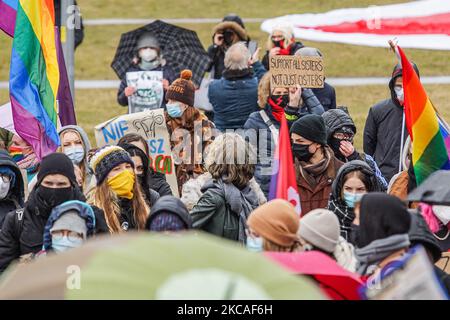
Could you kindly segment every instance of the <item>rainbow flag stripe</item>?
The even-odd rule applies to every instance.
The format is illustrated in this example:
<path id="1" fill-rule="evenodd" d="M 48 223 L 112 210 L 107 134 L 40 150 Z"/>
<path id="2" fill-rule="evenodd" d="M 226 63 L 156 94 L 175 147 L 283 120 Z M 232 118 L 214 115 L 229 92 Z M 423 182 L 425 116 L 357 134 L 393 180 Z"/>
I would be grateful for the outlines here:
<path id="1" fill-rule="evenodd" d="M 56 99 L 59 82 L 59 71 L 55 39 L 55 21 L 53 0 L 43 0 L 37 1 L 19 0 L 17 8 L 16 24 L 11 57 L 10 76 L 10 94 L 14 124 L 15 128 L 19 135 L 31 145 L 39 160 L 47 154 L 55 151 L 59 144 L 59 138 L 57 132 L 57 106 Z"/>
<path id="2" fill-rule="evenodd" d="M 9 36 L 13 37 L 14 35 L 14 31 L 16 16 L 17 8 L 18 4 L 18 0 L 0 0 L 0 29 L 7 33 Z"/>
<path id="3" fill-rule="evenodd" d="M 444 169 L 450 169 L 449 156 L 445 139 L 446 130 L 441 124 L 435 109 L 427 95 L 417 75 L 400 47 L 398 47 L 398 51 L 401 58 L 401 62 L 403 71 L 403 84 L 405 100 L 405 109 L 406 125 L 412 140 L 412 154 L 414 170 L 416 176 L 417 184 L 421 183 L 432 173 L 437 170 Z M 446 137 L 448 138 L 448 132 Z"/>

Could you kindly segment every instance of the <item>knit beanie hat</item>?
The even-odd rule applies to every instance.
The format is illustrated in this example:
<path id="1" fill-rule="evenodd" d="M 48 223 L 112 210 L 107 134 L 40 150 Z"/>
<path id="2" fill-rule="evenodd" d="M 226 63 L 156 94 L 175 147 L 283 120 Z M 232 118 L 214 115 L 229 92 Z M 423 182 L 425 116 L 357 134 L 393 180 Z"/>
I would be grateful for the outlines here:
<path id="1" fill-rule="evenodd" d="M 195 97 L 195 84 L 191 81 L 192 75 L 192 71 L 187 69 L 181 71 L 180 78 L 176 79 L 169 87 L 166 94 L 166 100 L 172 99 L 186 104 L 189 106 L 193 106 Z"/>
<path id="2" fill-rule="evenodd" d="M 97 186 L 101 185 L 111 170 L 115 167 L 123 163 L 129 163 L 134 169 L 134 163 L 131 158 L 129 154 L 122 148 L 118 146 L 112 146 L 108 145 L 96 151 L 90 162 L 90 166 L 93 171 L 97 181 Z"/>
<path id="3" fill-rule="evenodd" d="M 148 47 L 152 48 L 156 48 L 159 49 L 160 47 L 158 40 L 152 33 L 146 32 L 147 33 L 143 33 L 138 39 L 136 48 L 137 50 Z"/>
<path id="4" fill-rule="evenodd" d="M 338 242 L 340 234 L 340 227 L 338 217 L 332 212 L 325 209 L 315 209 L 306 214 L 300 221 L 300 225 L 298 233 L 299 237 L 321 250 L 331 253 L 334 251 Z"/>
<path id="5" fill-rule="evenodd" d="M 37 175 L 37 186 L 39 186 L 44 178 L 48 175 L 55 174 L 59 174 L 64 176 L 68 178 L 73 186 L 77 185 L 77 182 L 74 170 L 74 166 L 72 162 L 65 153 L 53 153 L 48 155 L 43 158 L 40 164 L 39 171 Z"/>
<path id="6" fill-rule="evenodd" d="M 60 216 L 54 223 L 50 231 L 51 232 L 56 231 L 67 230 L 78 233 L 83 235 L 83 239 L 86 239 L 87 235 L 87 231 L 86 220 L 80 216 L 76 211 L 68 211 Z"/>
<path id="7" fill-rule="evenodd" d="M 293 123 L 291 128 L 290 133 L 295 133 L 310 141 L 318 143 L 322 145 L 327 145 L 327 132 L 324 120 L 321 116 L 314 114 L 309 114 L 302 117 Z"/>
<path id="8" fill-rule="evenodd" d="M 290 247 L 300 240 L 297 235 L 299 224 L 299 217 L 296 213 L 294 207 L 288 201 L 280 199 L 274 199 L 259 207 L 252 212 L 249 217 L 247 223 L 250 228 L 262 237 L 282 247 Z"/>

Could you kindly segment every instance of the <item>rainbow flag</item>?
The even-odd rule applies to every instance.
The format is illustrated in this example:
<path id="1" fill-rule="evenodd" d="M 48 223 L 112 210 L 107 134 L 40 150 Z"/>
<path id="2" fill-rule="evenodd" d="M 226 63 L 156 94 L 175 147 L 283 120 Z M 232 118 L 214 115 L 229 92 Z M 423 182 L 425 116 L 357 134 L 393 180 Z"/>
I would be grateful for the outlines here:
<path id="1" fill-rule="evenodd" d="M 284 199 L 290 202 L 295 208 L 297 213 L 301 216 L 301 210 L 300 199 L 298 191 L 291 147 L 290 138 L 287 121 L 284 115 L 281 121 L 278 146 L 275 151 L 275 156 L 273 162 L 273 167 L 270 187 L 269 192 L 269 200 L 277 199 Z"/>
<path id="2" fill-rule="evenodd" d="M 18 0 L 15 31 L 12 49 L 10 71 L 10 95 L 14 125 L 18 134 L 33 147 L 35 153 L 39 159 L 50 153 L 55 151 L 60 143 L 57 131 L 57 95 L 60 78 L 55 41 L 55 21 L 53 0 L 32 1 L 28 0 Z"/>
<path id="3" fill-rule="evenodd" d="M 14 31 L 16 18 L 16 14 L 18 5 L 18 0 L 0 0 L 0 29 L 4 31 L 7 34 L 12 37 L 14 36 Z"/>
<path id="4" fill-rule="evenodd" d="M 414 69 L 401 48 L 397 46 L 403 71 L 403 80 L 405 112 L 406 125 L 410 135 L 412 143 L 412 158 L 416 178 L 418 186 L 422 182 L 432 173 L 437 170 L 444 169 L 450 169 L 449 152 L 447 148 L 450 144 L 448 131 L 439 117 L 432 103 L 428 97 Z"/>

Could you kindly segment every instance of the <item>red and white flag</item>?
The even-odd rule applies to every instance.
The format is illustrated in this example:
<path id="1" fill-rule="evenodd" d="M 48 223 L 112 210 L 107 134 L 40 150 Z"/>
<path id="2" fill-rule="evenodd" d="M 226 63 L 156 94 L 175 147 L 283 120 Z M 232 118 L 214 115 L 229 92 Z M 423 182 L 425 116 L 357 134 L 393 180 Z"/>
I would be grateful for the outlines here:
<path id="1" fill-rule="evenodd" d="M 378 47 L 388 47 L 388 40 L 397 38 L 402 47 L 441 50 L 450 50 L 450 0 L 422 0 L 398 4 L 379 6 L 372 6 L 365 8 L 350 8 L 335 10 L 318 14 L 298 14 L 279 17 L 264 21 L 261 27 L 263 31 L 270 32 L 276 25 L 289 25 L 293 28 L 296 38 L 314 41 L 346 43 L 351 44 Z"/>

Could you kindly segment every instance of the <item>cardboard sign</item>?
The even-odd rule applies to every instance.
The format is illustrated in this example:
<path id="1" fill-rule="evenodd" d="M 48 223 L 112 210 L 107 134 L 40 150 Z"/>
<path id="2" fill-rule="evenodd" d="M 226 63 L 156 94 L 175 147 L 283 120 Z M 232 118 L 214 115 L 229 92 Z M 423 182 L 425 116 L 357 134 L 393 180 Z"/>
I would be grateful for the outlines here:
<path id="1" fill-rule="evenodd" d="M 435 274 L 431 263 L 424 248 L 419 245 L 410 250 L 395 267 L 393 267 L 382 276 L 378 276 L 369 278 L 363 290 L 363 295 L 367 298 L 373 300 L 446 300 L 448 299 L 438 279 Z"/>
<path id="2" fill-rule="evenodd" d="M 163 79 L 163 71 L 138 71 L 136 72 L 130 72 L 126 73 L 127 85 L 136 88 L 135 93 L 128 98 L 129 106 L 129 113 L 133 113 L 160 108 L 161 108 L 164 94 L 162 81 Z"/>
<path id="3" fill-rule="evenodd" d="M 107 145 L 116 145 L 120 138 L 129 133 L 135 133 L 141 135 L 148 143 L 150 155 L 150 165 L 155 171 L 165 174 L 166 179 L 170 186 L 174 195 L 178 197 L 178 188 L 171 148 L 170 139 L 165 120 L 163 108 L 151 110 L 119 116 L 100 124 L 95 127 L 95 135 L 98 148 Z"/>
<path id="4" fill-rule="evenodd" d="M 324 88 L 324 63 L 322 57 L 313 57 L 287 56 L 278 55 L 270 57 L 269 65 L 269 69 L 271 76 L 271 88 L 284 87 L 295 87 L 299 85 L 303 88 Z"/>

